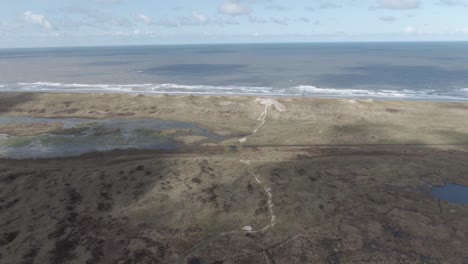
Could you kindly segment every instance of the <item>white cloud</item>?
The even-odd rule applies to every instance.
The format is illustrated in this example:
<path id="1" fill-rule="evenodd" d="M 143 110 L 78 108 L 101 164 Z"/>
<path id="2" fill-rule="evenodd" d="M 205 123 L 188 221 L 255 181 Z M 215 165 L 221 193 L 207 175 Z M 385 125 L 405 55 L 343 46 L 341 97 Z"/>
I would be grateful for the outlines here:
<path id="1" fill-rule="evenodd" d="M 144 31 L 140 29 L 133 29 L 135 30 L 127 31 L 107 31 L 102 33 L 103 36 L 115 37 L 123 39 L 129 38 L 133 39 L 134 38 L 148 38 L 159 37 L 160 35 L 158 32 L 154 31 Z"/>
<path id="2" fill-rule="evenodd" d="M 405 33 L 410 34 L 416 33 L 417 31 L 414 27 L 410 26 L 407 26 L 404 30 Z"/>
<path id="3" fill-rule="evenodd" d="M 457 6 L 468 6 L 468 4 L 466 0 L 439 0 L 438 4 L 440 5 Z"/>
<path id="4" fill-rule="evenodd" d="M 192 11 L 192 16 L 196 23 L 203 24 L 207 24 L 209 22 L 209 18 L 208 17 L 204 15 L 194 11 L 193 13 Z"/>
<path id="5" fill-rule="evenodd" d="M 23 13 L 21 17 L 23 21 L 30 24 L 37 25 L 47 30 L 53 29 L 52 28 L 52 26 L 50 22 L 46 19 L 44 15 L 40 14 L 34 14 L 34 13 L 30 11 L 27 11 Z"/>
<path id="6" fill-rule="evenodd" d="M 191 16 L 169 17 L 159 20 L 157 24 L 161 26 L 169 27 L 190 26 L 202 26 L 210 24 L 213 22 L 211 18 L 198 12 L 194 11 L 189 15 Z"/>
<path id="7" fill-rule="evenodd" d="M 321 9 L 333 9 L 340 8 L 343 7 L 339 4 L 330 2 L 322 2 L 319 7 Z"/>
<path id="8" fill-rule="evenodd" d="M 293 10 L 289 7 L 287 7 L 279 5 L 268 5 L 264 8 L 267 10 L 280 11 L 288 11 Z"/>
<path id="9" fill-rule="evenodd" d="M 405 10 L 418 8 L 420 5 L 420 0 L 377 0 L 378 7 L 386 9 L 399 10 Z"/>
<path id="10" fill-rule="evenodd" d="M 246 15 L 250 13 L 250 9 L 247 7 L 236 1 L 230 1 L 223 3 L 219 8 L 219 12 L 223 14 L 235 16 L 244 15 Z"/>
<path id="11" fill-rule="evenodd" d="M 144 20 L 152 19 L 149 17 L 145 17 L 140 15 L 136 15 L 134 19 L 129 19 L 129 17 L 121 16 L 117 16 L 107 9 L 94 8 L 90 8 L 74 6 L 72 6 L 59 9 L 67 15 L 67 19 L 56 21 L 61 24 L 61 28 L 65 28 L 68 30 L 82 30 L 88 28 L 93 28 L 102 31 L 116 30 L 115 27 L 126 28 L 134 27 L 136 26 L 134 22 L 141 22 L 145 23 Z"/>
<path id="12" fill-rule="evenodd" d="M 464 27 L 456 28 L 445 27 L 444 29 L 436 31 L 432 30 L 423 29 L 414 27 L 415 26 L 408 26 L 403 29 L 403 32 L 410 35 L 431 36 L 448 36 L 461 35 L 468 34 L 468 27 Z"/>
<path id="13" fill-rule="evenodd" d="M 455 31 L 457 33 L 459 33 L 468 34 L 468 27 L 464 28 L 461 28 Z"/>
<path id="14" fill-rule="evenodd" d="M 148 16 L 144 14 L 138 14 L 136 17 L 138 20 L 146 24 L 148 24 L 148 25 L 153 23 L 153 19 Z"/>
<path id="15" fill-rule="evenodd" d="M 211 17 L 196 11 L 194 11 L 189 15 L 172 17 L 168 17 L 162 18 L 155 22 L 153 24 L 165 27 L 171 27 L 194 26 L 198 26 L 215 25 L 220 26 L 233 25 L 237 25 L 240 23 L 233 17 L 215 16 Z"/>

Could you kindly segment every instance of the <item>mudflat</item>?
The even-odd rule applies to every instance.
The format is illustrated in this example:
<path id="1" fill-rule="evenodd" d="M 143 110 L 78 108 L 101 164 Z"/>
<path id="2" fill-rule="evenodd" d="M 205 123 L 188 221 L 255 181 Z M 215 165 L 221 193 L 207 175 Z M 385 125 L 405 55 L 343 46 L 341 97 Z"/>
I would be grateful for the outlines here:
<path id="1" fill-rule="evenodd" d="M 468 103 L 408 102 L 335 99 L 166 96 L 103 94 L 11 94 L 0 95 L 0 153 L 4 158 L 0 160 L 0 263 L 321 263 L 466 263 L 468 259 L 468 205 L 454 204 L 433 197 L 432 187 L 452 183 L 468 186 Z M 72 149 L 88 140 L 111 147 L 105 152 L 70 153 L 52 158 L 41 158 L 41 150 Z M 122 149 L 120 143 L 114 146 L 110 143 L 123 138 L 138 143 L 136 148 Z M 23 152 L 33 144 L 38 155 L 21 159 L 22 153 L 14 153 L 20 146 Z M 155 141 L 170 144 L 171 148 L 161 148 L 159 144 L 144 149 L 145 144 Z M 123 121 L 138 124 L 131 129 L 114 127 Z M 141 123 L 149 123 L 158 120 L 154 125 L 142 127 Z M 118 120 L 104 126 L 101 121 Z"/>

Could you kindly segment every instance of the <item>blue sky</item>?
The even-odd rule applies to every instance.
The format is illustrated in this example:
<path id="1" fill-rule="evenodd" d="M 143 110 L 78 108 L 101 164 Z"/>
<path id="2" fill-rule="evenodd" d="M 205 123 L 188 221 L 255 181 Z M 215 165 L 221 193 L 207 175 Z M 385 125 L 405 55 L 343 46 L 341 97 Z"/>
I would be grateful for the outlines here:
<path id="1" fill-rule="evenodd" d="M 121 0 L 0 0 L 0 47 L 84 46 L 105 45 L 125 45 L 205 43 L 295 42 L 340 41 L 411 41 L 468 40 L 468 0 L 262 0 Z"/>

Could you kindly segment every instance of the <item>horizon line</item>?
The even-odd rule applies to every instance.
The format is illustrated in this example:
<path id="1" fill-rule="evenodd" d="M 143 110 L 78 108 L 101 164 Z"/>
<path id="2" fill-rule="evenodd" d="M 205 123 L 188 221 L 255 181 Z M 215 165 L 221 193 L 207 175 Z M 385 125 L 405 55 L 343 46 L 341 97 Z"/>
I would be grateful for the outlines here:
<path id="1" fill-rule="evenodd" d="M 163 46 L 191 46 L 214 45 L 267 45 L 290 44 L 349 44 L 372 43 L 459 43 L 468 42 L 468 40 L 381 40 L 383 41 L 375 40 L 370 41 L 307 41 L 299 42 L 301 41 L 293 42 L 228 42 L 224 43 L 220 42 L 204 43 L 185 43 L 145 44 L 114 45 L 83 45 L 75 46 L 71 45 L 59 46 L 40 46 L 18 47 L 0 47 L 0 50 L 10 50 L 33 49 L 48 49 L 75 48 L 95 48 L 128 47 L 140 47 Z"/>

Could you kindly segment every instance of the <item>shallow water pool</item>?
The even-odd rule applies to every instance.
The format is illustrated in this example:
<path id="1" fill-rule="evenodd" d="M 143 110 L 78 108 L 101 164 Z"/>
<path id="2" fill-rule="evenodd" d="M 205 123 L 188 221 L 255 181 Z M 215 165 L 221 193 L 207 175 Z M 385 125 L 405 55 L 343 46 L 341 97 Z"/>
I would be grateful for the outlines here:
<path id="1" fill-rule="evenodd" d="M 175 139 L 181 136 L 201 136 L 211 140 L 219 140 L 224 137 L 212 133 L 208 130 L 192 123 L 153 119 L 90 119 L 68 118 L 40 118 L 18 117 L 0 117 L 0 124 L 19 124 L 58 123 L 63 124 L 62 129 L 48 133 L 31 136 L 0 135 L 0 158 L 26 159 L 33 158 L 47 158 L 75 156 L 97 151 L 108 151 L 118 149 L 173 149 L 185 146 Z"/>
<path id="2" fill-rule="evenodd" d="M 462 205 L 468 205 L 468 187 L 456 184 L 447 184 L 447 185 L 440 187 L 436 187 L 432 188 L 432 194 L 439 199 L 450 203 Z"/>

